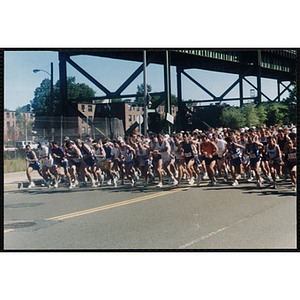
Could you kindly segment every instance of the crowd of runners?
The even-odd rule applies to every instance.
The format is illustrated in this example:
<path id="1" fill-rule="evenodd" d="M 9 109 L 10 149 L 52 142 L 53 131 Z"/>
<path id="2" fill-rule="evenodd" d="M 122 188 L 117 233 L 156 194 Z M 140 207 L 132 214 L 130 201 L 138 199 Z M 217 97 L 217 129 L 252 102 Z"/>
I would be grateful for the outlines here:
<path id="1" fill-rule="evenodd" d="M 278 188 L 278 179 L 285 180 L 292 182 L 291 188 L 296 192 L 296 127 L 292 124 L 288 126 L 280 127 L 276 125 L 268 128 L 264 125 L 257 128 L 241 128 L 237 130 L 226 128 L 211 128 L 204 132 L 196 129 L 192 132 L 174 132 L 171 136 L 162 132 L 157 134 L 150 131 L 146 136 L 135 134 L 110 140 L 106 137 L 95 141 L 91 136 L 87 135 L 85 141 L 79 139 L 71 140 L 67 137 L 61 146 L 54 140 L 47 145 L 39 143 L 38 156 L 27 144 L 26 149 L 26 161 L 28 161 L 27 176 L 30 182 L 29 189 L 35 186 L 30 173 L 36 169 L 44 180 L 42 186 L 57 188 L 59 184 L 67 184 L 69 188 L 90 186 L 96 188 L 105 185 L 111 185 L 115 187 L 129 183 L 133 188 L 138 183 L 145 186 L 149 184 L 162 188 L 165 183 L 179 188 L 183 182 L 192 185 L 207 181 L 209 186 L 215 186 L 219 182 L 224 181 L 233 186 L 237 186 L 241 177 L 249 182 L 254 182 L 259 189 L 265 181 L 271 183 L 274 188 Z"/>

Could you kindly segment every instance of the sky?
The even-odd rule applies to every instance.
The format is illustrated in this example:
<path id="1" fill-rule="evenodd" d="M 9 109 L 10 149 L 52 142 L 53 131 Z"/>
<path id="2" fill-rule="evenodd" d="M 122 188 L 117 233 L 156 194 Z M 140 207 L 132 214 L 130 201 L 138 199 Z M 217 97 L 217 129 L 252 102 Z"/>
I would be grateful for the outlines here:
<path id="1" fill-rule="evenodd" d="M 34 91 L 45 78 L 51 78 L 46 72 L 50 73 L 50 65 L 53 61 L 53 70 L 54 84 L 59 78 L 58 55 L 58 51 L 5 51 L 4 60 L 4 108 L 12 110 L 30 103 L 34 96 Z M 114 92 L 142 63 L 136 62 L 106 58 L 87 56 L 73 56 L 72 59 L 108 89 Z M 185 71 L 194 78 L 215 95 L 219 96 L 237 79 L 237 75 L 206 71 L 202 70 L 193 69 Z M 151 84 L 152 92 L 160 92 L 164 90 L 163 65 L 151 64 L 147 68 L 147 84 Z M 195 100 L 204 100 L 212 98 L 183 75 L 182 76 L 182 95 L 184 100 L 194 99 Z M 77 83 L 84 83 L 88 85 L 96 91 L 96 96 L 104 96 L 104 93 L 75 69 L 67 63 L 67 76 L 75 76 Z M 262 91 L 273 99 L 277 96 L 277 84 L 275 80 L 266 79 L 262 78 Z M 137 85 L 143 83 L 143 72 L 128 87 L 122 94 L 134 94 L 137 90 Z M 177 96 L 176 72 L 175 67 L 171 67 L 171 93 Z M 225 98 L 235 97 L 239 97 L 238 84 Z M 244 81 L 244 97 L 249 97 L 252 87 Z M 256 85 L 256 77 L 247 77 L 247 79 Z M 234 105 L 239 105 L 239 102 L 232 101 L 227 104 Z M 37 73 L 32 72 L 35 69 L 45 70 Z M 288 91 L 282 97 L 288 96 Z M 264 96 L 261 100 L 265 101 Z"/>

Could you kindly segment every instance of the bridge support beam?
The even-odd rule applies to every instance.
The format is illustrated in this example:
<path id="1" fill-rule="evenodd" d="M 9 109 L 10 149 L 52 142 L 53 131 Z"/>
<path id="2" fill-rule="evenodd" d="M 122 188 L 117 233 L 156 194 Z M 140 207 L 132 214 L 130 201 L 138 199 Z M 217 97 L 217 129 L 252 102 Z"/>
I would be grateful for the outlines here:
<path id="1" fill-rule="evenodd" d="M 240 103 L 240 107 L 244 106 L 243 105 L 243 77 L 240 73 L 239 75 L 239 89 Z"/>
<path id="2" fill-rule="evenodd" d="M 165 119 L 167 115 L 168 112 L 170 115 L 171 109 L 171 89 L 170 70 L 170 53 L 167 49 L 165 52 L 164 77 L 164 81 L 165 93 Z M 165 121 L 165 125 L 166 133 L 170 134 L 171 128 L 170 124 L 166 119 Z"/>
<path id="3" fill-rule="evenodd" d="M 182 101 L 182 76 L 182 68 L 178 66 L 176 67 L 177 77 L 177 92 L 178 104 L 177 123 L 177 131 L 181 131 L 183 127 L 182 122 L 183 124 L 184 110 L 184 105 Z"/>

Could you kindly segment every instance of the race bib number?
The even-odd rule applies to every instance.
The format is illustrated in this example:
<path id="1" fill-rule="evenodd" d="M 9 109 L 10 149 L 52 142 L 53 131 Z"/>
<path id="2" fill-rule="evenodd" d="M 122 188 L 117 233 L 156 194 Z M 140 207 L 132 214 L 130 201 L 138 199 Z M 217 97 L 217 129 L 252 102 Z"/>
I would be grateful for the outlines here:
<path id="1" fill-rule="evenodd" d="M 217 156 L 221 158 L 223 155 L 221 154 L 217 154 L 219 155 Z"/>
<path id="2" fill-rule="evenodd" d="M 270 160 L 269 163 L 272 164 L 275 162 L 272 160 Z"/>
<path id="3" fill-rule="evenodd" d="M 232 154 L 232 159 L 237 159 L 238 157 L 238 155 L 236 154 Z"/>
<path id="4" fill-rule="evenodd" d="M 288 153 L 288 159 L 296 159 L 296 153 Z"/>
<path id="5" fill-rule="evenodd" d="M 256 158 L 256 155 L 254 154 L 250 154 L 250 158 Z"/>
<path id="6" fill-rule="evenodd" d="M 189 153 L 185 153 L 185 157 L 191 157 L 192 155 L 192 153 L 190 151 Z"/>

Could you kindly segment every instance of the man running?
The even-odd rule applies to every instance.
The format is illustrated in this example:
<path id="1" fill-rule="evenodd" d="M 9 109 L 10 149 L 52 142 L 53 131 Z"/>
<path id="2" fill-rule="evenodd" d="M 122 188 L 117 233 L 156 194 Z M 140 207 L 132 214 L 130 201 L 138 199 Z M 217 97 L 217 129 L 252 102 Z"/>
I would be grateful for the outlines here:
<path id="1" fill-rule="evenodd" d="M 26 147 L 26 156 L 25 160 L 30 163 L 29 164 L 29 165 L 26 172 L 27 177 L 30 183 L 28 187 L 29 188 L 31 188 L 35 186 L 34 182 L 32 180 L 31 175 L 30 173 L 34 170 L 38 171 L 39 175 L 43 178 L 44 178 L 42 171 L 41 165 L 38 161 L 38 159 L 34 151 L 32 151 L 30 146 L 28 144 Z"/>
<path id="2" fill-rule="evenodd" d="M 227 150 L 230 157 L 230 163 L 231 173 L 234 181 L 232 185 L 233 186 L 237 186 L 238 184 L 237 178 L 236 177 L 236 173 L 239 174 L 241 173 L 242 155 L 241 149 L 245 151 L 245 147 L 232 141 L 232 139 L 229 135 L 225 140 L 227 143 Z"/>

